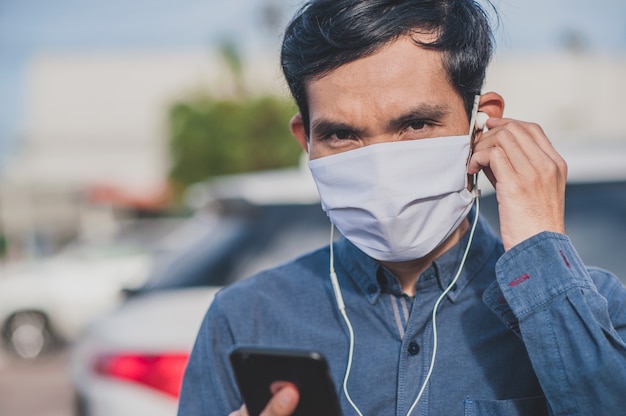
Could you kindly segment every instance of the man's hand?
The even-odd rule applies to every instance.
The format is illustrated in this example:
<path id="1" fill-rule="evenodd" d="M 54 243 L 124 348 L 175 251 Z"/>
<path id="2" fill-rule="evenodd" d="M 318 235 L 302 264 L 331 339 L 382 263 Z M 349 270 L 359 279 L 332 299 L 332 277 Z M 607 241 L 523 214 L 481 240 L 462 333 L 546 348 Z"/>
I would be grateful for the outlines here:
<path id="1" fill-rule="evenodd" d="M 299 400 L 299 395 L 298 391 L 294 385 L 286 382 L 274 382 L 270 388 L 273 396 L 263 411 L 260 416 L 290 416 L 295 410 Z M 228 416 L 248 416 L 248 412 L 244 404 L 239 410 L 233 412 Z"/>
<path id="2" fill-rule="evenodd" d="M 506 251 L 532 236 L 544 231 L 565 233 L 564 218 L 564 200 L 567 171 L 567 164 L 556 151 L 539 125 L 508 119 L 490 118 L 487 123 L 488 131 L 482 135 L 475 146 L 468 169 L 469 175 L 483 170 L 495 188 L 498 205 L 501 237 Z"/>

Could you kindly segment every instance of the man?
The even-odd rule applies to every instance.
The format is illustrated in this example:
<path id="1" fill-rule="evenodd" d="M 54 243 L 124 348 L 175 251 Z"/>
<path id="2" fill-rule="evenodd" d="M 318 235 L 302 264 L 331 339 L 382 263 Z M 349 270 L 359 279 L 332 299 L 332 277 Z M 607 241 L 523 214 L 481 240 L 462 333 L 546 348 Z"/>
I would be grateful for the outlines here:
<path id="1" fill-rule="evenodd" d="M 605 415 L 620 414 L 626 406 L 626 290 L 613 275 L 584 265 L 564 233 L 564 195 L 567 167 L 538 125 L 503 118 L 504 100 L 496 93 L 479 94 L 492 50 L 491 32 L 484 11 L 471 0 L 312 0 L 299 12 L 286 30 L 282 53 L 283 70 L 300 111 L 291 121 L 291 130 L 307 153 L 326 213 L 345 237 L 329 246 L 220 291 L 208 311 L 189 362 L 181 394 L 179 415 L 247 414 L 228 363 L 228 352 L 236 345 L 280 346 L 318 351 L 327 358 L 344 414 L 378 415 Z M 471 207 L 477 192 L 470 177 L 482 170 L 495 186 L 501 230 L 501 242 L 479 218 L 479 209 Z M 300 394 L 291 384 L 280 384 L 263 415 L 289 415 L 296 408 Z M 477 110 L 489 116 L 485 132 L 474 127 Z M 337 279 L 340 294 L 335 293 L 330 275 Z"/>

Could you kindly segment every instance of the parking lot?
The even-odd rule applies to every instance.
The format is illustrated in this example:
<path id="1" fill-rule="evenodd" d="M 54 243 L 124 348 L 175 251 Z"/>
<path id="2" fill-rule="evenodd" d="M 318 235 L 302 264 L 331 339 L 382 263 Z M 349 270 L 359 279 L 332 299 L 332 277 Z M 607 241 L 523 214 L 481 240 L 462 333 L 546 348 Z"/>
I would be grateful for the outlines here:
<path id="1" fill-rule="evenodd" d="M 0 415 L 5 416 L 73 416 L 73 392 L 70 382 L 68 366 L 68 353 L 65 349 L 57 351 L 33 361 L 21 361 L 0 349 Z"/>

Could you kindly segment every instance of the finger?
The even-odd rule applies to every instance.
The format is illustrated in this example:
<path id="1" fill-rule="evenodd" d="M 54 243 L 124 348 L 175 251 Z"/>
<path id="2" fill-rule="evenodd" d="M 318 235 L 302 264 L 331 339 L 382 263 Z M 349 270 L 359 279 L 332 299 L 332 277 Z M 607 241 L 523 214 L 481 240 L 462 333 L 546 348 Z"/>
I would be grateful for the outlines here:
<path id="1" fill-rule="evenodd" d="M 276 381 L 270 384 L 270 391 L 273 395 L 285 387 L 290 386 L 294 388 L 297 388 L 292 383 L 285 381 Z"/>
<path id="2" fill-rule="evenodd" d="M 496 178 L 499 178 L 498 172 L 508 168 L 509 172 L 513 173 L 513 169 L 502 147 L 497 144 L 497 131 L 491 130 L 483 134 L 474 147 L 472 155 L 468 164 L 468 174 L 475 174 L 483 170 L 491 182 L 495 187 Z M 500 161 L 500 169 L 493 165 Z"/>
<path id="3" fill-rule="evenodd" d="M 528 177 L 553 172 L 559 182 L 564 182 L 567 174 L 567 165 L 548 140 L 540 126 L 536 124 L 507 119 L 498 119 L 491 125 L 493 129 L 486 133 L 475 146 L 474 152 L 478 153 L 491 147 L 501 147 L 504 151 L 516 173 Z M 477 167 L 473 165 L 468 173 L 474 173 Z"/>
<path id="4" fill-rule="evenodd" d="M 490 151 L 496 147 L 489 147 L 491 148 L 480 149 L 482 150 L 475 149 L 470 158 L 467 169 L 467 174 L 472 175 L 490 167 Z"/>
<path id="5" fill-rule="evenodd" d="M 241 406 L 241 408 L 235 411 L 230 413 L 229 416 L 248 416 L 247 408 L 246 408 L 245 404 Z"/>
<path id="6" fill-rule="evenodd" d="M 565 163 L 560 155 L 556 150 L 543 130 L 540 125 L 535 123 L 523 122 L 517 120 L 502 118 L 503 119 L 494 118 L 488 120 L 487 125 L 490 128 L 495 128 L 514 123 L 522 126 L 530 136 L 532 136 L 533 140 L 541 149 L 547 155 L 556 163 L 560 165 Z"/>
<path id="7" fill-rule="evenodd" d="M 511 120 L 505 120 L 500 122 L 488 132 L 484 136 L 475 148 L 475 152 L 479 152 L 490 147 L 498 147 L 502 148 L 515 172 L 521 175 L 527 175 L 537 168 L 536 161 L 546 157 L 536 143 L 531 135 L 525 128 L 523 123 Z"/>
<path id="8" fill-rule="evenodd" d="M 537 143 L 545 153 L 547 155 L 551 158 L 555 165 L 557 170 L 559 179 L 564 186 L 567 175 L 567 163 L 554 147 L 540 126 L 534 123 L 529 123 L 528 128 L 532 133 L 534 137 L 537 137 Z"/>
<path id="9" fill-rule="evenodd" d="M 551 143 L 540 126 L 534 123 L 529 123 L 517 121 L 511 121 L 498 128 L 503 128 L 512 133 L 517 140 L 529 162 L 535 170 L 523 169 L 523 165 L 516 160 L 511 152 L 520 150 L 507 149 L 504 145 L 506 154 L 511 158 L 512 164 L 516 169 L 519 172 L 529 176 L 532 175 L 548 178 L 554 178 L 559 186 L 564 186 L 567 175 L 567 165 L 565 161 L 556 150 Z M 531 168 L 527 164 L 525 168 Z"/>
<path id="10" fill-rule="evenodd" d="M 287 416 L 292 414 L 296 409 L 299 399 L 299 394 L 294 385 L 288 383 L 276 392 L 260 416 Z"/>
<path id="11" fill-rule="evenodd" d="M 510 181 L 515 179 L 516 173 L 503 149 L 499 147 L 493 147 L 474 153 L 471 158 L 468 167 L 468 173 L 473 174 L 483 170 L 493 185 L 500 181 Z"/>

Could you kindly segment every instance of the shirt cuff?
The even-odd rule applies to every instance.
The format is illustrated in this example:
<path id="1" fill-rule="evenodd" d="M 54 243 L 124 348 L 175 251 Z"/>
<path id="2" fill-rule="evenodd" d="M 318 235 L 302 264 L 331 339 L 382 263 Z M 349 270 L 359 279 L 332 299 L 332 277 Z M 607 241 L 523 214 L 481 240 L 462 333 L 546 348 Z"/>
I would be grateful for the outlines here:
<path id="1" fill-rule="evenodd" d="M 551 302 L 554 298 L 575 287 L 588 288 L 595 287 L 583 263 L 568 237 L 562 234 L 551 232 L 542 232 L 522 242 L 505 253 L 496 264 L 496 278 L 506 301 L 513 312 L 518 318 L 538 307 Z"/>

